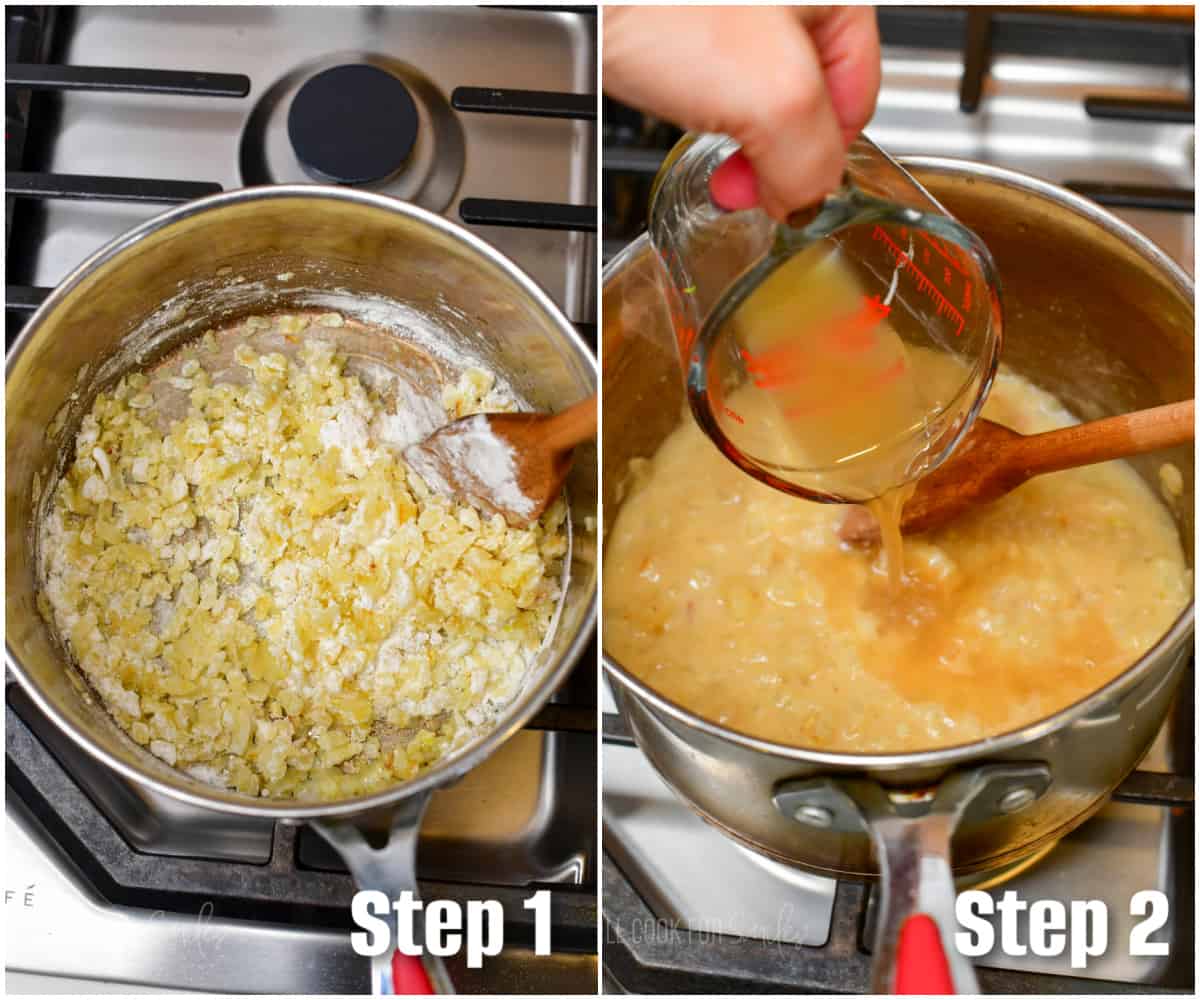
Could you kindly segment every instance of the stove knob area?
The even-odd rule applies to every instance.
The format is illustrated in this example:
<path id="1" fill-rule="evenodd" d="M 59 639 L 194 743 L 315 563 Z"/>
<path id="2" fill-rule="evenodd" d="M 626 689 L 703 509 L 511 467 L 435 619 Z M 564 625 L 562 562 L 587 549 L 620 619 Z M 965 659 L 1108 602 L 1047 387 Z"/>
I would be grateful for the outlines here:
<path id="1" fill-rule="evenodd" d="M 348 64 L 325 70 L 305 82 L 292 100 L 287 119 L 288 136 L 298 161 L 307 174 L 319 182 L 353 185 L 379 182 L 402 170 L 416 143 L 419 121 L 416 105 L 405 84 L 383 69 L 368 64 Z"/>

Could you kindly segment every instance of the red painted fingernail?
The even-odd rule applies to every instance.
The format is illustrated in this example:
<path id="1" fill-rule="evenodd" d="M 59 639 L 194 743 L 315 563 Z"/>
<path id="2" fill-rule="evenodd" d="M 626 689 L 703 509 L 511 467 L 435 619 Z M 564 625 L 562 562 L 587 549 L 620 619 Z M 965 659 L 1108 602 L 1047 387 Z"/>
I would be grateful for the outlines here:
<path id="1" fill-rule="evenodd" d="M 716 168 L 710 178 L 710 195 L 715 205 L 725 211 L 736 211 L 756 207 L 759 202 L 757 179 L 750 161 L 740 152 L 736 152 Z"/>

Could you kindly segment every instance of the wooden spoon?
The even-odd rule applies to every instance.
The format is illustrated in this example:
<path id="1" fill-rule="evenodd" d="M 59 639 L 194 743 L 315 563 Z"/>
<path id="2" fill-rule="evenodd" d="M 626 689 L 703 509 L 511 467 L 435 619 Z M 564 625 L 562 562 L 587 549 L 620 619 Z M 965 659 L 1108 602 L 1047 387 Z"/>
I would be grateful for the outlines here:
<path id="1" fill-rule="evenodd" d="M 597 427 L 597 403 L 595 394 L 557 414 L 509 413 L 476 414 L 453 421 L 404 451 L 405 460 L 433 490 L 466 502 L 487 514 L 500 513 L 513 526 L 531 525 L 561 493 L 571 462 L 572 449 L 596 435 Z"/>
<path id="2" fill-rule="evenodd" d="M 1028 436 L 980 418 L 942 466 L 921 480 L 902 512 L 901 531 L 908 534 L 932 530 L 975 507 L 999 498 L 1034 476 L 1179 445 L 1194 439 L 1194 399 Z M 875 518 L 864 506 L 849 510 L 838 533 L 843 540 L 858 543 L 877 542 L 881 534 Z"/>

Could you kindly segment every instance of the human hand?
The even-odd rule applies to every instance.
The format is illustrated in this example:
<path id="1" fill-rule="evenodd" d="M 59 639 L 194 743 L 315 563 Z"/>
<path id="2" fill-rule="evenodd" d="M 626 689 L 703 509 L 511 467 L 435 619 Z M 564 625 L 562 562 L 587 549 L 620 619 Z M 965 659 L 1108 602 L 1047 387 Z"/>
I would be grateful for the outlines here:
<path id="1" fill-rule="evenodd" d="M 732 157 L 713 175 L 714 194 L 725 209 L 746 208 L 758 203 L 776 219 L 816 202 L 839 185 L 847 147 L 873 114 L 880 81 L 880 53 L 874 10 L 867 7 L 605 7 L 603 15 L 604 89 L 612 96 L 691 130 L 724 133 L 740 142 L 742 155 Z"/>

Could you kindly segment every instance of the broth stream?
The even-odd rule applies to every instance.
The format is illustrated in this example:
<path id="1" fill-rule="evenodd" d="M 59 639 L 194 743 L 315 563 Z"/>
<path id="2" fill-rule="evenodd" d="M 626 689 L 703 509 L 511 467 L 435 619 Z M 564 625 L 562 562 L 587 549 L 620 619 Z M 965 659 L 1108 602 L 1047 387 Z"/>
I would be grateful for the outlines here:
<path id="1" fill-rule="evenodd" d="M 904 341 L 889 318 L 894 304 L 890 296 L 868 296 L 838 250 L 821 243 L 781 266 L 741 305 L 730 324 L 749 377 L 731 396 L 728 409 L 737 415 L 724 430 L 740 449 L 763 460 L 800 485 L 864 502 L 879 520 L 893 592 L 898 593 L 903 580 L 903 542 L 899 527 L 901 510 L 914 488 L 915 477 L 930 463 L 929 453 L 948 410 L 970 375 L 959 358 L 951 352 Z"/>

